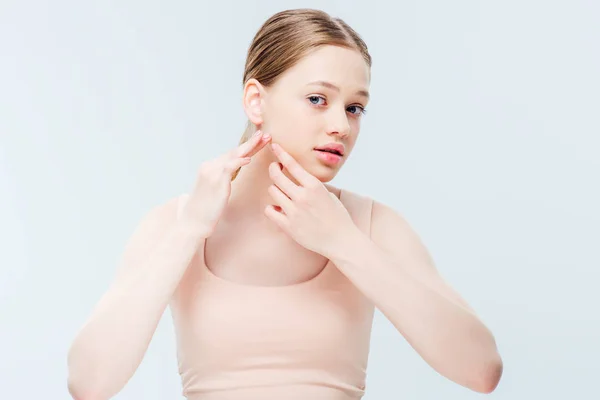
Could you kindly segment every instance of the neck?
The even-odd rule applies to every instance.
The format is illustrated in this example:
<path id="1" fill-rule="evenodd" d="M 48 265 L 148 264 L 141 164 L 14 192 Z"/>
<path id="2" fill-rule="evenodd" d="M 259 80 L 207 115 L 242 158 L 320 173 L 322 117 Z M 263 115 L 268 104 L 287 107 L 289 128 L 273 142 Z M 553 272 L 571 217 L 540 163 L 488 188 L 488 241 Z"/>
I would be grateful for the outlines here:
<path id="1" fill-rule="evenodd" d="M 237 217 L 241 216 L 255 218 L 267 218 L 264 215 L 264 210 L 269 204 L 273 204 L 273 200 L 268 191 L 268 187 L 273 184 L 268 171 L 269 165 L 273 162 L 278 162 L 276 157 L 269 148 L 265 148 L 253 157 L 251 162 L 240 170 L 236 178 L 232 183 L 230 199 L 227 207 L 230 215 Z"/>

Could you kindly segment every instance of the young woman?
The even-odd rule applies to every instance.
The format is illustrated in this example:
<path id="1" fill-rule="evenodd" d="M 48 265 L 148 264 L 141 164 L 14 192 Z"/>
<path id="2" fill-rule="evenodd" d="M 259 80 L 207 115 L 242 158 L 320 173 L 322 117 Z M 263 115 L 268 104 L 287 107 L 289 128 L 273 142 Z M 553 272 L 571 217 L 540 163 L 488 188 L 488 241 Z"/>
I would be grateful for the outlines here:
<path id="1" fill-rule="evenodd" d="M 156 207 L 145 216 L 128 243 L 115 280 L 73 342 L 68 356 L 70 393 L 80 400 L 107 399 L 120 391 L 138 368 L 165 308 L 170 306 L 176 330 L 179 366 L 185 396 L 190 400 L 255 399 L 360 399 L 364 393 L 373 311 L 377 306 L 427 363 L 444 376 L 475 391 L 488 393 L 495 389 L 502 372 L 502 363 L 493 336 L 468 305 L 439 275 L 424 245 L 402 216 L 387 206 L 366 196 L 328 185 L 351 154 L 369 98 L 371 58 L 364 42 L 346 23 L 318 10 L 301 9 L 279 12 L 264 23 L 249 49 L 243 83 L 243 106 L 250 121 L 238 148 L 201 165 L 193 190 Z"/>

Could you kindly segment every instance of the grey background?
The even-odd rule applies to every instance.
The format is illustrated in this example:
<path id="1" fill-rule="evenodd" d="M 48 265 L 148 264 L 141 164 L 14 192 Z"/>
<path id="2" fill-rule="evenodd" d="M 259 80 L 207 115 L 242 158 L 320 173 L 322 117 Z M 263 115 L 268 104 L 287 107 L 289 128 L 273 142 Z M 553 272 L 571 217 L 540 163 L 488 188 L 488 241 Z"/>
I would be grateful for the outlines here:
<path id="1" fill-rule="evenodd" d="M 387 2 L 310 1 L 232 2 L 105 1 L 101 2 L 3 0 L 0 4 L 0 315 L 0 399 L 66 399 L 66 353 L 72 338 L 110 282 L 124 243 L 149 207 L 190 189 L 201 162 L 235 146 L 246 122 L 241 106 L 241 79 L 247 46 L 259 26 L 272 14 L 285 8 L 316 7 L 343 18 L 365 38 L 374 59 L 371 101 L 355 152 L 333 184 L 371 196 L 400 210 L 424 239 L 444 277 L 471 303 L 496 336 L 506 366 L 503 378 L 492 399 L 591 399 L 596 391 L 600 330 L 598 304 L 600 218 L 599 161 L 600 106 L 599 3 L 594 1 L 421 1 Z M 374 322 L 366 399 L 474 399 L 481 396 L 446 380 L 425 364 L 379 312 Z M 117 399 L 180 399 L 171 316 L 167 310 L 140 368 Z"/>

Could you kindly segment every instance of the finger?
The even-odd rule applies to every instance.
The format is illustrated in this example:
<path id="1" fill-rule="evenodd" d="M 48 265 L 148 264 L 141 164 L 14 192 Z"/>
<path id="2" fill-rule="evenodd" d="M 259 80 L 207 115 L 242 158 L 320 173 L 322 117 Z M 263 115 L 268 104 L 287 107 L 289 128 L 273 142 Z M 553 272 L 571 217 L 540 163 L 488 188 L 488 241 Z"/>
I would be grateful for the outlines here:
<path id="1" fill-rule="evenodd" d="M 241 158 L 235 158 L 225 161 L 225 163 L 223 167 L 223 171 L 228 174 L 233 174 L 233 172 L 246 165 L 251 161 L 251 157 L 245 157 Z"/>
<path id="2" fill-rule="evenodd" d="M 258 131 L 253 135 L 246 141 L 242 143 L 223 154 L 220 158 L 223 160 L 228 160 L 234 158 L 238 158 L 246 156 L 258 146 L 262 140 L 262 135 L 260 131 Z"/>
<path id="3" fill-rule="evenodd" d="M 236 148 L 233 153 L 233 157 L 251 157 L 263 148 L 271 139 L 270 135 L 266 134 L 259 130 L 247 141 Z"/>
<path id="4" fill-rule="evenodd" d="M 261 134 L 261 131 L 257 131 L 250 139 L 231 150 L 221 155 L 218 159 L 219 159 L 218 163 L 224 166 L 232 160 L 237 159 L 251 157 L 257 153 L 261 149 L 272 139 L 267 135 L 266 137 Z"/>
<path id="5" fill-rule="evenodd" d="M 287 231 L 287 219 L 285 215 L 279 211 L 275 209 L 275 206 L 271 205 L 269 205 L 265 207 L 264 214 L 270 219 L 278 225 L 282 230 Z"/>
<path id="6" fill-rule="evenodd" d="M 280 163 L 274 162 L 269 165 L 269 174 L 271 179 L 276 186 L 288 197 L 293 200 L 293 199 L 297 198 L 297 194 L 300 189 L 298 186 L 283 173 L 280 167 Z"/>
<path id="7" fill-rule="evenodd" d="M 280 206 L 283 212 L 287 214 L 293 205 L 292 200 L 283 192 L 282 192 L 280 188 L 275 185 L 269 185 L 268 192 L 274 201 L 276 205 Z"/>
<path id="8" fill-rule="evenodd" d="M 271 137 L 269 134 L 265 134 L 261 139 L 256 146 L 251 149 L 245 156 L 250 157 L 252 157 L 262 150 L 271 141 Z"/>
<path id="9" fill-rule="evenodd" d="M 246 155 L 251 151 L 257 146 L 259 145 L 262 140 L 263 134 L 261 130 L 257 130 L 249 139 L 242 143 L 232 150 L 232 156 L 242 157 Z"/>
<path id="10" fill-rule="evenodd" d="M 283 165 L 290 173 L 301 185 L 305 186 L 312 183 L 315 178 L 310 174 L 290 155 L 277 144 L 273 143 L 271 144 L 273 151 Z"/>

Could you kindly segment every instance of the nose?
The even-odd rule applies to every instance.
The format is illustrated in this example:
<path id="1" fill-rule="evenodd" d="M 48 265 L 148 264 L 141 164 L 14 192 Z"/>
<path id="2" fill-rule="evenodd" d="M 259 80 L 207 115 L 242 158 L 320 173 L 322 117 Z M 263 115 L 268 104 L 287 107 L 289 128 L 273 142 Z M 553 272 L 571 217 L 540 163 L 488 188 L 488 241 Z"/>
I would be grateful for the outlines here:
<path id="1" fill-rule="evenodd" d="M 345 110 L 344 110 L 343 114 L 337 113 L 336 115 L 332 115 L 328 125 L 331 127 L 327 130 L 329 135 L 334 135 L 338 136 L 343 139 L 347 137 L 350 133 L 350 125 Z"/>

